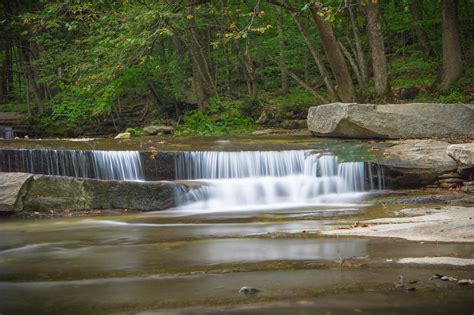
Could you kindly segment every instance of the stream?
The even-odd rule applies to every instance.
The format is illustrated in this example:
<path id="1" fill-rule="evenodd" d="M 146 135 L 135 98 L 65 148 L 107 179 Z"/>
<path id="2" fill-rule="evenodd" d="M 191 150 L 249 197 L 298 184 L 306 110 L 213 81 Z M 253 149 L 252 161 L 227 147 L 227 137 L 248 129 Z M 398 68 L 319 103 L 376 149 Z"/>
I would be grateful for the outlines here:
<path id="1" fill-rule="evenodd" d="M 386 238 L 324 236 L 320 232 L 341 224 L 350 225 L 361 220 L 392 216 L 401 208 L 438 207 L 438 203 L 416 203 L 418 197 L 440 196 L 440 192 L 425 190 L 390 190 L 384 186 L 383 171 L 371 164 L 373 143 L 321 140 L 295 136 L 289 137 L 211 139 L 183 139 L 173 144 L 155 144 L 152 139 L 133 140 L 122 144 L 99 140 L 76 143 L 61 141 L 6 141 L 0 144 L 0 171 L 15 166 L 32 173 L 119 180 L 146 181 L 146 167 L 137 151 L 158 149 L 176 152 L 174 162 L 175 180 L 196 187 L 176 200 L 177 207 L 160 211 L 119 213 L 111 211 L 98 215 L 66 215 L 44 218 L 0 217 L 0 314 L 215 314 L 224 313 L 247 314 L 303 314 L 326 313 L 334 314 L 373 313 L 387 314 L 428 313 L 471 314 L 474 310 L 474 287 L 462 287 L 450 281 L 430 280 L 434 273 L 469 279 L 474 277 L 474 265 L 461 266 L 400 263 L 402 258 L 439 257 L 474 258 L 474 243 L 418 242 Z M 408 281 L 416 282 L 416 291 L 395 288 L 401 274 Z M 256 295 L 239 294 L 239 289 L 245 286 L 259 289 Z"/>

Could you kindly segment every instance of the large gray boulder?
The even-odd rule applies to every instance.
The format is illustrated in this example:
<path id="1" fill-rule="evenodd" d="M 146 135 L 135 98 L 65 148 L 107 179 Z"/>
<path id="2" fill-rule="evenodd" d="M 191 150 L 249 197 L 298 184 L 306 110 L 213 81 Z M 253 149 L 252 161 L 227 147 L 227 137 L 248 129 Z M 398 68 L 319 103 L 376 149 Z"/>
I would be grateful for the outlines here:
<path id="1" fill-rule="evenodd" d="M 391 187 L 417 187 L 432 184 L 442 175 L 448 173 L 456 171 L 457 167 L 456 161 L 449 156 L 446 151 L 450 143 L 442 141 L 428 140 L 404 140 L 402 141 L 394 141 L 387 144 L 392 146 L 386 148 L 382 153 L 377 163 L 384 167 L 386 184 Z"/>
<path id="2" fill-rule="evenodd" d="M 20 210 L 22 207 L 22 197 L 25 195 L 28 182 L 34 177 L 30 174 L 20 173 L 0 173 L 0 212 L 8 212 Z"/>
<path id="3" fill-rule="evenodd" d="M 41 175 L 36 175 L 31 183 L 24 199 L 23 210 L 30 211 L 39 211 L 73 209 L 75 210 L 98 209 L 125 209 L 145 211 L 149 211 L 166 209 L 174 206 L 174 192 L 176 184 L 169 182 L 148 182 L 116 181 Z"/>
<path id="4" fill-rule="evenodd" d="M 391 138 L 447 136 L 474 135 L 474 104 L 441 104 L 421 103 L 380 105 L 349 103 L 333 103 L 311 107 L 308 114 L 308 127 L 312 134 L 319 136 L 332 137 L 365 138 Z"/>
<path id="5" fill-rule="evenodd" d="M 180 198 L 180 194 L 184 194 L 197 187 L 184 183 L 176 183 L 164 181 L 137 182 L 131 181 L 117 181 L 42 175 L 34 175 L 23 173 L 0 173 L 0 211 L 44 211 L 55 210 L 124 209 L 144 211 L 153 211 L 166 209 L 175 206 L 175 198 Z"/>

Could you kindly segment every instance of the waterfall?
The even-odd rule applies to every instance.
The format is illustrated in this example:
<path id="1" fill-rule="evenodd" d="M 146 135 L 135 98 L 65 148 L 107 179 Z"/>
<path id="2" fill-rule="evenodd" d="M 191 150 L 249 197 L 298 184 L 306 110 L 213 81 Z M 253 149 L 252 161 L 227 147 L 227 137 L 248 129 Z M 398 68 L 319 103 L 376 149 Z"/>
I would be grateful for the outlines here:
<path id="1" fill-rule="evenodd" d="M 144 180 L 144 173 L 139 151 L 89 151 L 67 150 L 37 150 L 21 149 L 19 150 L 0 150 L 0 171 L 7 172 L 24 172 L 36 174 L 54 175 L 80 177 L 113 180 Z"/>
<path id="2" fill-rule="evenodd" d="M 191 180 L 200 182 L 203 186 L 180 193 L 176 204 L 183 206 L 200 207 L 208 209 L 235 208 L 249 206 L 258 207 L 267 205 L 278 206 L 290 206 L 295 205 L 306 206 L 318 203 L 324 203 L 329 199 L 341 200 L 348 195 L 353 196 L 365 191 L 383 188 L 382 174 L 369 163 L 359 162 L 346 162 L 340 163 L 337 156 L 325 154 L 318 154 L 311 151 L 299 150 L 301 151 L 209 152 L 180 152 L 175 159 L 176 178 L 183 180 Z"/>
<path id="3" fill-rule="evenodd" d="M 14 139 L 15 135 L 13 129 L 10 127 L 5 127 L 3 131 L 3 138 L 7 140 L 9 140 Z"/>
<path id="4" fill-rule="evenodd" d="M 304 158 L 304 151 L 252 151 L 230 152 L 198 151 L 194 152 L 182 152 L 178 153 L 175 166 L 177 179 L 213 179 L 254 177 L 269 176 L 286 176 L 294 174 L 300 174 L 303 170 Z"/>

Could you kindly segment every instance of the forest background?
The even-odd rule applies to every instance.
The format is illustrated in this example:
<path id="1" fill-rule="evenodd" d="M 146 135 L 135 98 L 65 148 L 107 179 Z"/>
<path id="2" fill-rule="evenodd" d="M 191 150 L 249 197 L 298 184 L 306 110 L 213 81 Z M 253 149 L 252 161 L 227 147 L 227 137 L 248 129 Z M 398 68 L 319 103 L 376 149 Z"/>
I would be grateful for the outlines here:
<path id="1" fill-rule="evenodd" d="M 418 102 L 467 103 L 474 101 L 474 0 L 328 0 L 324 1 L 266 0 L 183 0 L 179 1 L 125 0 L 68 0 L 64 1 L 28 0 L 1 0 L 0 7 L 0 111 L 24 112 L 23 124 L 29 125 L 35 135 L 53 135 L 111 134 L 127 129 L 138 136 L 147 123 L 176 126 L 176 135 L 204 135 L 249 134 L 259 126 L 295 128 L 303 126 L 308 107 L 331 102 L 390 103 Z"/>

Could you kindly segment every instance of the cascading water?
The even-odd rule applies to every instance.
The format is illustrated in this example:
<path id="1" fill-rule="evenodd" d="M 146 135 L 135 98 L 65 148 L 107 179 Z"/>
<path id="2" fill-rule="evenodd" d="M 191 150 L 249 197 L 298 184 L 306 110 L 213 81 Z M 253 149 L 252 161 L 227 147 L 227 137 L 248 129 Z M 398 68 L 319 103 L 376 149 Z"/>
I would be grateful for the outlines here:
<path id="1" fill-rule="evenodd" d="M 30 150 L 22 149 L 20 150 L 0 150 L 0 171 L 9 172 L 26 172 L 36 174 L 54 175 L 80 177 L 113 180 L 144 180 L 144 173 L 139 151 L 87 151 L 65 150 Z"/>
<path id="2" fill-rule="evenodd" d="M 175 164 L 176 174 L 177 179 L 198 181 L 203 185 L 180 194 L 177 203 L 183 208 L 219 210 L 230 209 L 277 207 L 302 207 L 334 201 L 340 202 L 349 196 L 353 197 L 360 196 L 360 192 L 382 188 L 383 184 L 383 176 L 378 169 L 375 175 L 370 164 L 362 162 L 355 162 L 339 163 L 337 156 L 317 154 L 311 151 L 251 151 L 249 152 L 183 152 L 178 154 Z M 377 177 L 379 181 L 374 181 L 371 177 Z"/>
<path id="3" fill-rule="evenodd" d="M 12 128 L 10 127 L 6 127 L 5 129 L 4 127 L 3 134 L 3 138 L 7 140 L 11 140 L 14 139 L 15 135 L 15 134 Z"/>

